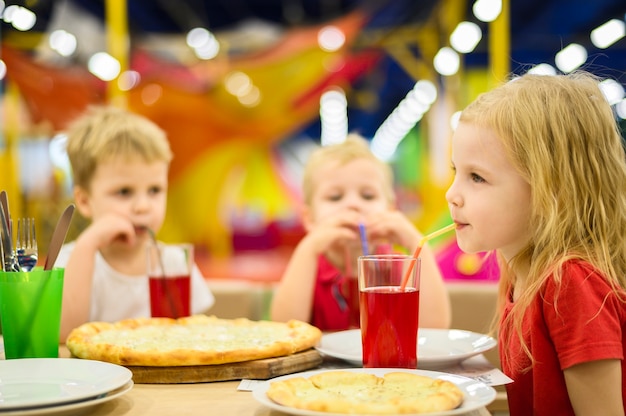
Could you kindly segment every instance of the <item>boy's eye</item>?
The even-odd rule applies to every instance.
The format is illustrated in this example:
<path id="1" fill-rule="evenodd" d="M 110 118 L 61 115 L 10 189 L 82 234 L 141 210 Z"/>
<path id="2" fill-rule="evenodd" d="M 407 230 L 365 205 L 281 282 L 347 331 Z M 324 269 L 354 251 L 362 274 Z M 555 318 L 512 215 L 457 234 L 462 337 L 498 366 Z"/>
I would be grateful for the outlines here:
<path id="1" fill-rule="evenodd" d="M 122 195 L 123 196 L 127 196 L 131 194 L 132 192 L 130 188 L 122 188 L 118 190 L 118 194 Z"/>
<path id="2" fill-rule="evenodd" d="M 327 196 L 327 200 L 332 201 L 334 202 L 339 201 L 342 199 L 342 194 L 332 194 Z"/>
<path id="3" fill-rule="evenodd" d="M 157 194 L 161 192 L 162 190 L 162 188 L 158 186 L 154 186 L 149 189 L 150 194 Z"/>

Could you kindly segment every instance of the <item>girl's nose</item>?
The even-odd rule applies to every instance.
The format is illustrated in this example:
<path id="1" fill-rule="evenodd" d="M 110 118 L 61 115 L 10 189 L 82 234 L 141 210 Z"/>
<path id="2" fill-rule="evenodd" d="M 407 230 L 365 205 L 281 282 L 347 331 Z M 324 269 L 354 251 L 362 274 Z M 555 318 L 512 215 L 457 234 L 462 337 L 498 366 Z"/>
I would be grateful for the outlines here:
<path id="1" fill-rule="evenodd" d="M 453 180 L 453 182 L 450 186 L 446 192 L 445 197 L 448 203 L 449 204 L 455 206 L 461 206 L 462 204 L 462 199 L 459 192 L 457 190 L 455 186 L 455 182 Z"/>

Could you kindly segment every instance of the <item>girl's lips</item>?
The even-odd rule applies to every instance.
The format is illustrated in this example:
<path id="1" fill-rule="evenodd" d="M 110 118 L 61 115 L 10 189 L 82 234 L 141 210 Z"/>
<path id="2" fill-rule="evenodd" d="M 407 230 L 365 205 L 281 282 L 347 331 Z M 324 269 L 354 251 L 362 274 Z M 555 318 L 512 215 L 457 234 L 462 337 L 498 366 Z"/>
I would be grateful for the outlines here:
<path id="1" fill-rule="evenodd" d="M 456 222 L 456 231 L 458 231 L 466 227 L 469 224 Z"/>

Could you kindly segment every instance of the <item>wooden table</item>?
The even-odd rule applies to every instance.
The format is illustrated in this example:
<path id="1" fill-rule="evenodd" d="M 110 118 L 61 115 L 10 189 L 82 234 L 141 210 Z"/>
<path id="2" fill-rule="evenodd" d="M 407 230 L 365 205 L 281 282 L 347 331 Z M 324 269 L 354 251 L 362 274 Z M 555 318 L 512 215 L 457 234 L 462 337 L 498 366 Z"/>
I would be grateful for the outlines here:
<path id="1" fill-rule="evenodd" d="M 210 414 L 228 416 L 285 416 L 285 413 L 273 410 L 256 401 L 250 391 L 237 391 L 240 381 L 226 381 L 220 382 L 189 384 L 135 384 L 128 393 L 104 403 L 90 410 L 90 416 L 140 416 L 144 415 L 157 416 L 166 416 L 205 415 Z M 485 408 L 466 413 L 466 416 L 490 416 L 490 412 Z M 65 346 L 61 346 L 59 357 L 69 357 L 69 352 Z"/>
<path id="2" fill-rule="evenodd" d="M 90 416 L 167 416 L 204 415 L 211 414 L 227 416 L 286 416 L 286 413 L 273 410 L 260 403 L 253 397 L 252 392 L 238 390 L 241 381 L 218 382 L 187 384 L 135 384 L 130 391 L 118 397 L 86 410 Z M 490 412 L 485 407 L 468 413 L 463 416 L 490 416 Z M 59 357 L 66 358 L 70 356 L 69 352 L 63 344 L 59 350 Z M 84 415 L 85 411 L 78 410 L 67 413 L 74 415 Z M 0 358 L 4 359 L 3 350 Z"/>
<path id="3" fill-rule="evenodd" d="M 155 416 L 164 415 L 176 415 L 180 416 L 189 415 L 235 415 L 258 416 L 283 415 L 279 412 L 274 412 L 257 402 L 249 391 L 236 391 L 240 381 L 230 381 L 194 384 L 135 384 L 129 392 L 122 396 L 105 403 L 97 407 L 90 412 L 90 416 L 102 416 L 109 415 L 124 416 L 147 415 Z"/>
<path id="4" fill-rule="evenodd" d="M 237 391 L 238 381 L 177 385 L 136 384 L 131 391 L 120 397 L 105 403 L 90 411 L 90 416 L 106 416 L 110 415 L 129 416 L 149 415 L 153 416 L 168 415 L 205 415 L 210 414 L 227 416 L 231 415 L 252 416 L 282 416 L 286 413 L 275 411 L 264 406 L 255 400 L 250 391 Z M 490 416 L 488 409 L 483 408 L 479 410 L 468 413 L 467 416 Z"/>

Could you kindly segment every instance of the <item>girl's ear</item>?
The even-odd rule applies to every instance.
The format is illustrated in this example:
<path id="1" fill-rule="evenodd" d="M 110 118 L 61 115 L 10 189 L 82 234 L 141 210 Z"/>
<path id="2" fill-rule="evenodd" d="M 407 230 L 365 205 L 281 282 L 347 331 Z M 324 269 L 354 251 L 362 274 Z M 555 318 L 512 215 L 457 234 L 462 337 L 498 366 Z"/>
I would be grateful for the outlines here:
<path id="1" fill-rule="evenodd" d="M 308 232 L 313 228 L 314 224 L 313 214 L 311 208 L 305 205 L 301 205 L 300 209 L 302 222 L 305 229 Z"/>
<path id="2" fill-rule="evenodd" d="M 86 218 L 91 218 L 92 214 L 90 205 L 89 200 L 90 199 L 89 194 L 85 189 L 79 186 L 75 186 L 73 190 L 74 200 L 76 207 L 82 216 Z"/>

